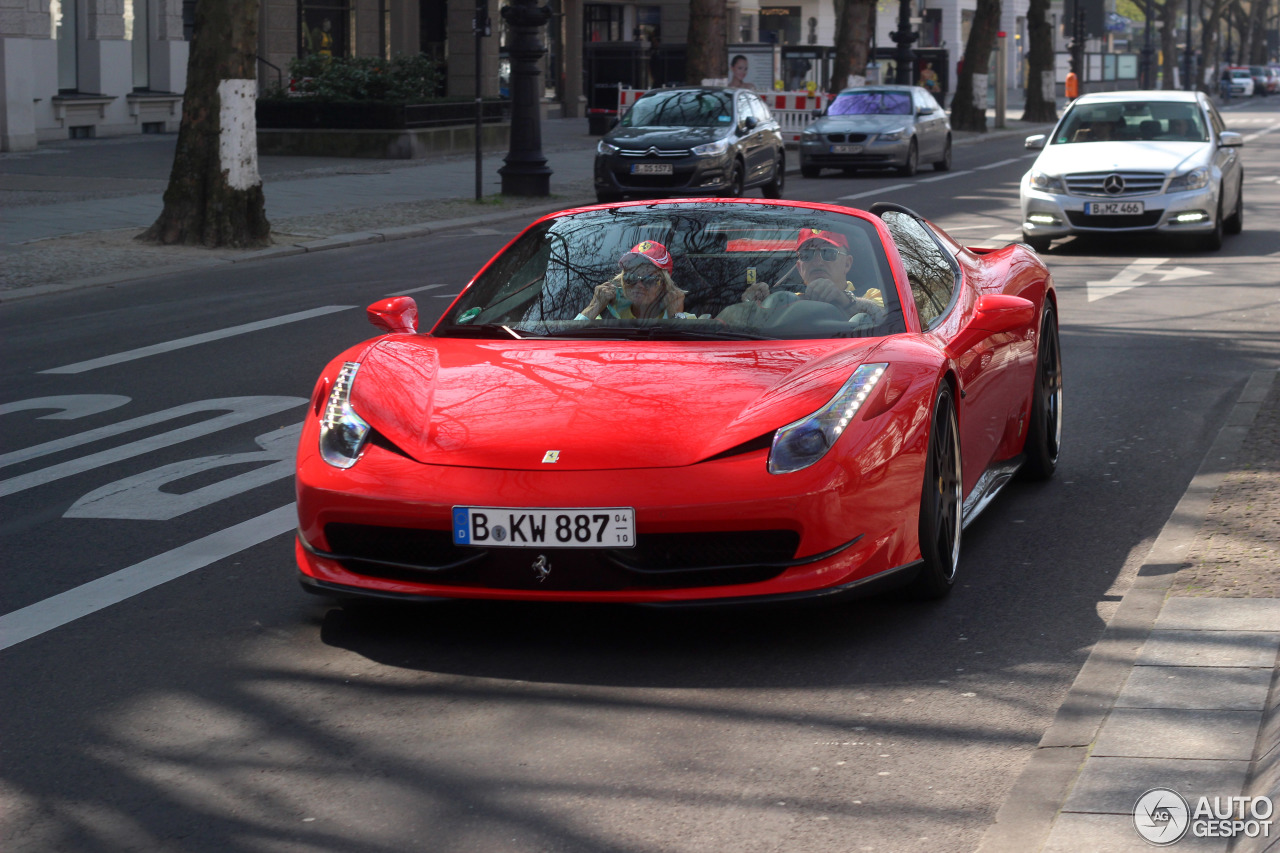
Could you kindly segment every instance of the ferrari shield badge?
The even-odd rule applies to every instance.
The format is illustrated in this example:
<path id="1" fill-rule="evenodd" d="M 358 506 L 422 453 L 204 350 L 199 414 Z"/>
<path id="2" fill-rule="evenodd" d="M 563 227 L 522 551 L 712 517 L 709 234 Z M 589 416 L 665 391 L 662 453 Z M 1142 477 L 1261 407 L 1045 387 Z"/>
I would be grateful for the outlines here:
<path id="1" fill-rule="evenodd" d="M 560 451 L 556 450 L 548 450 L 541 461 L 545 464 L 553 464 L 558 462 Z"/>

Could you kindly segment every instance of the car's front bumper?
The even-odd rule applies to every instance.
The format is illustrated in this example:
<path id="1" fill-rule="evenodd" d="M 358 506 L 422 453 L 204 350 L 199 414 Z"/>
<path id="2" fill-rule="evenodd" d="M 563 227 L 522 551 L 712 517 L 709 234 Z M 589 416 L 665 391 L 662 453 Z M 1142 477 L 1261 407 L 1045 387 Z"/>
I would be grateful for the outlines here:
<path id="1" fill-rule="evenodd" d="M 889 167 L 900 167 L 906 164 L 912 137 L 907 135 L 900 139 L 888 140 L 873 136 L 859 143 L 834 143 L 821 136 L 815 139 L 807 139 L 802 135 L 799 146 L 801 166 L 839 168 L 861 167 L 866 168 Z M 838 145 L 855 145 L 862 149 L 854 153 L 836 153 L 832 149 Z"/>
<path id="2" fill-rule="evenodd" d="M 855 585 L 914 563 L 920 555 L 916 530 L 924 455 L 914 450 L 876 457 L 867 434 L 868 454 L 857 453 L 787 475 L 769 475 L 762 450 L 682 468 L 605 471 L 510 471 L 423 465 L 372 445 L 355 467 L 335 470 L 310 454 L 300 454 L 297 478 L 299 524 L 296 557 L 305 585 L 339 594 L 401 597 L 641 603 L 672 603 L 800 595 Z M 545 546 L 485 549 L 451 544 L 452 506 L 571 507 L 633 507 L 638 545 L 635 549 L 576 549 Z M 765 532 L 780 533 L 786 549 L 766 554 L 752 551 L 752 537 Z M 541 581 L 533 565 L 541 556 L 552 571 Z M 695 480 L 697 500 L 687 497 Z"/>
<path id="3" fill-rule="evenodd" d="M 596 154 L 594 170 L 594 186 L 598 193 L 639 196 L 710 195 L 721 193 L 731 187 L 736 154 L 732 150 L 724 155 L 691 156 L 657 159 Z M 670 165 L 671 175 L 644 174 L 632 174 L 632 165 Z"/>
<path id="4" fill-rule="evenodd" d="M 1217 224 L 1219 188 L 1215 182 L 1199 190 L 1110 199 L 1047 193 L 1030 187 L 1028 179 L 1024 177 L 1021 190 L 1022 231 L 1029 237 L 1057 238 L 1080 234 L 1095 234 L 1149 232 L 1172 235 L 1183 234 L 1204 234 L 1214 230 Z M 1143 203 L 1144 213 L 1135 215 L 1089 216 L 1085 214 L 1086 202 L 1137 201 Z"/>

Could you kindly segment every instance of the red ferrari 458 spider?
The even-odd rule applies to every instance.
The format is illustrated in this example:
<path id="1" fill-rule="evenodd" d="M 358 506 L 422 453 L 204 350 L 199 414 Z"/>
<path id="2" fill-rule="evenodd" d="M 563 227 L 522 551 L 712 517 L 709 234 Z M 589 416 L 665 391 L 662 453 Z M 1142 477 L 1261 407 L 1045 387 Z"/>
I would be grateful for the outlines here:
<path id="1" fill-rule="evenodd" d="M 428 333 L 419 333 L 413 299 L 397 296 L 369 307 L 370 320 L 386 333 L 344 351 L 326 367 L 313 393 L 297 459 L 298 563 L 306 590 L 340 597 L 505 599 L 676 604 L 789 599 L 867 591 L 898 582 L 922 597 L 942 597 L 956 582 L 962 529 L 1018 471 L 1039 479 L 1053 475 L 1061 438 L 1062 375 L 1053 280 L 1036 253 L 1020 243 L 996 249 L 965 248 L 911 210 L 884 203 L 865 211 L 815 203 L 712 199 L 615 204 L 557 212 L 533 223 L 489 261 Z"/>

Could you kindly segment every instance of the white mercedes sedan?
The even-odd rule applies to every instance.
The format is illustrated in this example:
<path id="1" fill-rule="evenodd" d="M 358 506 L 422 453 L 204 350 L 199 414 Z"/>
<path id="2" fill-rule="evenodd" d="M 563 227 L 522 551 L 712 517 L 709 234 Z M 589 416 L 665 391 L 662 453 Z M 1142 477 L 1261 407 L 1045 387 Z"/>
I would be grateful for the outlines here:
<path id="1" fill-rule="evenodd" d="M 1020 186 L 1023 241 L 1043 253 L 1055 238 L 1077 235 L 1147 232 L 1178 238 L 1192 237 L 1207 251 L 1221 248 L 1224 233 L 1240 233 L 1243 223 L 1243 174 L 1240 152 L 1243 136 L 1227 130 L 1220 114 L 1204 93 L 1175 91 L 1129 91 L 1084 95 L 1071 104 L 1051 134 L 1027 137 L 1026 148 L 1041 151 Z"/>

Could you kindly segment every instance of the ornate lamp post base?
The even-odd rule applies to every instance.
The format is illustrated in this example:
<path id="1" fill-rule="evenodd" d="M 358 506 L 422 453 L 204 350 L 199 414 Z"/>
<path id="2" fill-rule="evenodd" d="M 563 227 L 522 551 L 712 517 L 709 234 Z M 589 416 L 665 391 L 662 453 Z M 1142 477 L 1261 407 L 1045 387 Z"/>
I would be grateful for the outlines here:
<path id="1" fill-rule="evenodd" d="M 502 15 L 511 27 L 513 36 L 510 47 L 512 63 L 512 115 L 509 153 L 504 160 L 505 165 L 500 168 L 502 194 L 524 196 L 546 196 L 550 194 L 550 177 L 552 173 L 541 150 L 540 111 L 540 73 L 537 63 L 546 52 L 539 31 L 552 16 L 548 6 L 535 6 L 536 0 L 515 0 L 502 9 Z"/>

